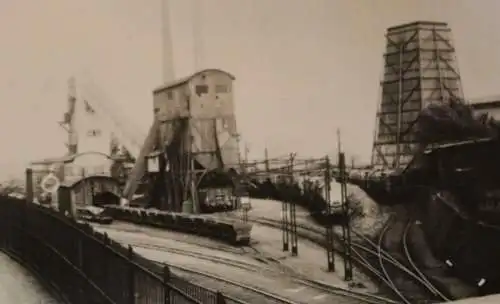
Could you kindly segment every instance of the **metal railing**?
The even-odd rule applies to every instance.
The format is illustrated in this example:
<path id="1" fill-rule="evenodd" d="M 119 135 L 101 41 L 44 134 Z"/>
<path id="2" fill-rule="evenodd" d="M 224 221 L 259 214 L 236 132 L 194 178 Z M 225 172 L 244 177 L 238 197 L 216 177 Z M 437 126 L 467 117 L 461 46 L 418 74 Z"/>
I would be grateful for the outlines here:
<path id="1" fill-rule="evenodd" d="M 0 197 L 0 248 L 8 254 L 16 257 L 58 291 L 68 303 L 87 304 L 180 303 L 226 303 L 221 293 L 212 291 L 191 283 L 186 280 L 171 274 L 169 268 L 146 259 L 134 252 L 131 247 L 126 248 L 110 239 L 106 235 L 94 231 L 91 226 L 78 223 L 51 209 L 10 197 Z"/>

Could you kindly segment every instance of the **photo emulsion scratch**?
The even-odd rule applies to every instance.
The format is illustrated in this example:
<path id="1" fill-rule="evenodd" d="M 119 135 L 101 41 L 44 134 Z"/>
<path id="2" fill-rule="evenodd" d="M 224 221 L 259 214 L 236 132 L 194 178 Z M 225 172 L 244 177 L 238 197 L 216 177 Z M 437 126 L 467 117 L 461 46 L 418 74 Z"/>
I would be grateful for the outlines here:
<path id="1" fill-rule="evenodd" d="M 493 0 L 160 0 L 140 1 L 126 0 L 46 1 L 8 0 L 0 2 L 0 99 L 3 104 L 0 114 L 1 153 L 0 170 L 0 303 L 150 304 L 185 303 L 232 304 L 343 304 L 500 303 L 500 148 L 500 40 L 494 37 L 500 28 L 497 18 L 500 2 Z"/>

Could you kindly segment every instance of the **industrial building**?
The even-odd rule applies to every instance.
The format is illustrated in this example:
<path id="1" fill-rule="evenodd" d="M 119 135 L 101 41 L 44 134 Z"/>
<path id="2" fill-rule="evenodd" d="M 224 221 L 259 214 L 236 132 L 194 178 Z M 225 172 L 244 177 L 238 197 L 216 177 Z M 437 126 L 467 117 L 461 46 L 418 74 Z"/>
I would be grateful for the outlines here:
<path id="1" fill-rule="evenodd" d="M 239 149 L 233 98 L 233 86 L 234 76 L 224 71 L 216 69 L 207 69 L 164 85 L 153 91 L 154 120 L 124 190 L 125 203 L 132 198 L 145 173 L 149 174 L 155 193 L 155 202 L 157 209 L 181 211 L 181 202 L 188 200 L 194 202 L 194 211 L 198 212 L 198 188 L 203 184 L 203 180 L 214 176 L 214 172 L 226 176 L 228 171 L 235 172 L 238 168 Z M 230 183 L 226 178 L 223 186 L 219 187 L 230 189 Z"/>
<path id="2" fill-rule="evenodd" d="M 473 99 L 471 102 L 471 106 L 473 110 L 475 115 L 479 117 L 480 116 L 486 114 L 490 117 L 496 120 L 500 121 L 500 96 L 497 95 L 479 99 Z"/>
<path id="3" fill-rule="evenodd" d="M 418 144 L 415 138 L 415 122 L 421 110 L 431 104 L 445 103 L 452 99 L 463 100 L 463 95 L 460 77 L 455 56 L 455 50 L 451 37 L 451 31 L 446 23 L 438 22 L 419 21 L 411 23 L 393 27 L 387 29 L 386 38 L 386 51 L 384 55 L 384 75 L 381 84 L 382 95 L 376 116 L 376 131 L 372 153 L 372 165 L 377 169 L 397 170 L 405 167 L 412 159 Z"/>

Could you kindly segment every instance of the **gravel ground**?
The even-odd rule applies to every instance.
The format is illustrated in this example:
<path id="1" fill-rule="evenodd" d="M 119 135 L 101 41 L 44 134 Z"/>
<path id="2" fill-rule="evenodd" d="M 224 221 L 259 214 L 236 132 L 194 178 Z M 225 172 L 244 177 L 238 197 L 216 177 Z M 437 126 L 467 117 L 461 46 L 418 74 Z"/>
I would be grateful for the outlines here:
<path id="1" fill-rule="evenodd" d="M 288 280 L 286 276 L 280 275 L 273 275 L 266 273 L 256 273 L 225 265 L 213 263 L 186 256 L 176 255 L 149 249 L 137 248 L 137 252 L 145 257 L 159 262 L 168 261 L 169 264 L 178 265 L 187 268 L 204 272 L 222 277 L 226 279 L 239 282 L 248 286 L 255 287 L 291 300 L 301 303 L 337 303 L 341 304 L 346 303 L 361 303 L 358 301 L 343 297 L 330 295 L 314 289 L 306 287 Z M 237 296 L 234 292 L 234 286 L 230 286 L 227 291 L 223 286 L 221 291 Z M 259 299 L 263 297 L 257 295 L 255 301 L 250 301 L 250 303 L 262 303 Z M 213 287 L 204 285 L 203 281 L 199 281 L 202 286 Z"/>
<path id="2" fill-rule="evenodd" d="M 294 269 L 312 279 L 323 281 L 333 285 L 346 287 L 346 283 L 342 281 L 343 271 L 343 260 L 341 256 L 336 256 L 335 263 L 338 273 L 330 273 L 326 272 L 326 267 L 327 263 L 325 250 L 316 244 L 300 238 L 298 242 L 299 252 L 299 257 L 291 257 L 289 253 L 283 253 L 281 249 L 282 245 L 282 235 L 279 229 L 259 225 L 254 223 L 252 230 L 253 247 L 259 250 L 270 254 L 280 259 L 283 264 Z M 388 217 L 384 209 L 382 209 L 358 187 L 353 185 L 348 185 L 348 195 L 350 195 L 354 206 L 363 211 L 352 221 L 352 228 L 361 233 L 368 236 L 376 235 L 385 222 Z M 249 218 L 261 218 L 277 220 L 281 219 L 281 202 L 272 200 L 250 199 L 252 208 L 248 213 Z M 324 228 L 315 223 L 307 210 L 297 205 L 297 224 L 306 227 L 308 227 L 321 232 Z M 370 292 L 376 292 L 378 288 L 372 281 L 358 271 L 354 271 L 355 281 L 363 283 Z M 237 217 L 241 217 L 241 211 L 236 211 L 229 214 Z M 335 230 L 340 236 L 341 232 L 340 227 Z M 332 192 L 335 188 L 340 191 L 338 186 L 332 186 Z M 225 216 L 223 213 L 218 216 Z"/>
<path id="3" fill-rule="evenodd" d="M 500 294 L 495 294 L 497 295 L 493 295 L 481 297 L 472 298 L 449 302 L 447 303 L 460 304 L 496 304 L 500 303 Z"/>
<path id="4" fill-rule="evenodd" d="M 136 247 L 134 251 L 152 260 L 171 264 L 205 272 L 231 280 L 236 281 L 274 293 L 285 298 L 294 300 L 300 303 L 358 303 L 359 301 L 348 298 L 331 295 L 290 281 L 284 273 L 255 272 L 179 254 L 174 254 L 156 249 Z M 173 235 L 181 240 L 171 239 L 172 233 L 149 227 L 140 227 L 130 224 L 118 222 L 109 226 L 95 225 L 97 230 L 108 233 L 109 237 L 126 244 L 133 243 L 139 243 L 158 246 L 165 246 L 192 251 L 239 261 L 257 266 L 266 267 L 263 263 L 258 261 L 254 258 L 255 252 L 243 252 L 236 247 L 229 251 L 229 246 L 213 243 L 203 238 L 194 236 Z M 231 296 L 237 296 L 241 288 L 232 286 L 199 275 L 183 274 L 189 279 L 199 283 L 203 286 L 214 289 L 220 289 Z M 280 251 L 281 241 L 277 245 L 275 239 L 277 231 L 273 228 L 268 231 L 262 226 L 264 230 L 256 233 L 267 235 L 272 247 L 276 247 L 275 254 L 266 252 L 265 254 L 283 256 Z M 306 264 L 294 263 L 293 267 L 302 269 L 306 272 L 313 274 L 323 270 L 316 268 L 308 268 Z M 346 287 L 345 283 L 335 274 L 327 274 L 331 280 L 326 282 L 339 286 Z M 324 250 L 318 250 L 315 259 L 321 258 L 326 266 L 326 259 Z M 251 303 L 262 303 L 262 297 L 254 294 L 255 300 L 249 301 Z M 241 297 L 245 300 L 250 300 L 252 292 L 247 292 Z M 276 265 L 270 265 L 271 269 L 278 270 Z M 258 245 L 254 246 L 259 252 L 262 246 Z M 310 250 L 303 244 L 305 253 Z M 295 260 L 302 260 L 298 257 L 294 257 Z M 311 250 L 316 252 L 316 247 Z"/>

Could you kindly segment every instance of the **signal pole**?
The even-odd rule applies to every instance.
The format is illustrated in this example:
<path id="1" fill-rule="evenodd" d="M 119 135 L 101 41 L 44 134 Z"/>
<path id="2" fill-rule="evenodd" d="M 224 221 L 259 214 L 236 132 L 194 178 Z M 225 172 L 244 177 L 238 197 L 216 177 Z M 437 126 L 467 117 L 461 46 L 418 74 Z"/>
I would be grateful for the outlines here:
<path id="1" fill-rule="evenodd" d="M 244 149 L 244 157 L 245 167 L 247 167 L 248 163 L 248 157 L 249 149 L 248 144 L 249 143 L 245 142 Z"/>
<path id="2" fill-rule="evenodd" d="M 290 203 L 290 228 L 291 236 L 292 256 L 297 256 L 298 254 L 298 238 L 297 233 L 296 210 L 296 203 L 293 199 Z M 294 160 L 296 155 L 293 153 L 290 154 L 290 158 L 289 160 L 290 164 L 288 172 L 289 176 L 288 180 L 289 180 L 292 185 L 294 181 L 293 171 L 294 169 Z"/>
<path id="3" fill-rule="evenodd" d="M 345 281 L 351 281 L 353 276 L 352 258 L 351 245 L 350 216 L 349 211 L 349 202 L 347 198 L 346 173 L 345 154 L 339 151 L 339 163 L 338 163 L 340 179 L 341 189 L 341 202 L 343 218 L 342 223 L 342 232 L 343 236 L 345 257 L 344 258 Z"/>
<path id="4" fill-rule="evenodd" d="M 288 251 L 289 249 L 289 233 L 288 224 L 289 226 L 288 219 L 288 206 L 286 202 L 282 200 L 282 208 L 281 221 L 282 233 L 283 251 Z"/>
<path id="5" fill-rule="evenodd" d="M 270 168 L 269 167 L 268 151 L 267 146 L 266 146 L 264 151 L 265 157 L 265 169 L 266 173 L 269 173 Z"/>
<path id="6" fill-rule="evenodd" d="M 335 260 L 334 253 L 335 255 L 334 242 L 334 237 L 333 226 L 330 219 L 332 212 L 330 199 L 331 167 L 330 161 L 327 155 L 325 162 L 325 171 L 324 182 L 325 186 L 324 187 L 325 191 L 324 196 L 327 204 L 326 209 L 328 219 L 326 225 L 326 238 L 327 260 L 328 272 L 335 272 Z"/>

